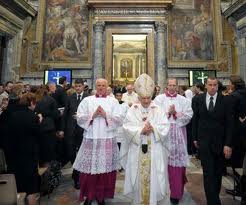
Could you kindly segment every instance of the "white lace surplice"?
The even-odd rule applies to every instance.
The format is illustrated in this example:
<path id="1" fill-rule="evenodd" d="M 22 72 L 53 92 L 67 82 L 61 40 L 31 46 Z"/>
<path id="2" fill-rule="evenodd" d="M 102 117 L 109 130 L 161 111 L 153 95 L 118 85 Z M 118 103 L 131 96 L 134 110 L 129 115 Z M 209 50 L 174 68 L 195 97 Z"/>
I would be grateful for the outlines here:
<path id="1" fill-rule="evenodd" d="M 117 142 L 114 135 L 115 130 L 122 122 L 122 113 L 119 109 L 118 102 L 117 100 L 111 97 L 101 98 L 96 98 L 95 96 L 91 96 L 84 99 L 80 104 L 77 111 L 77 119 L 78 125 L 84 128 L 84 138 L 74 163 L 73 168 L 83 173 L 98 174 L 111 172 L 120 168 L 119 161 L 119 151 L 117 146 Z M 92 116 L 95 111 L 99 105 L 106 111 L 107 120 L 101 117 L 97 117 L 92 122 Z"/>
<path id="2" fill-rule="evenodd" d="M 176 120 L 172 115 L 169 119 L 170 125 L 171 125 L 169 133 L 169 138 L 170 146 L 169 144 L 170 149 L 169 164 L 170 165 L 174 167 L 184 167 L 188 166 L 189 162 L 189 159 L 187 149 L 187 140 L 186 127 L 185 127 L 190 121 L 192 117 L 193 113 L 191 106 L 191 104 L 185 97 L 178 95 L 176 96 L 178 97 L 168 97 L 167 98 L 165 94 L 164 94 L 157 96 L 154 100 L 156 104 L 160 106 L 165 113 L 169 113 L 168 112 L 170 105 L 175 105 L 176 113 L 177 111 L 176 118 L 177 116 Z"/>
<path id="3" fill-rule="evenodd" d="M 124 143 L 124 139 L 126 138 L 122 125 L 122 124 L 116 129 L 115 134 L 116 138 L 118 143 Z M 122 122 L 123 124 L 123 119 L 124 121 L 126 115 L 129 108 L 129 107 L 127 103 L 122 103 L 124 104 L 119 104 L 119 109 L 121 110 L 122 114 L 122 120 L 123 118 Z"/>

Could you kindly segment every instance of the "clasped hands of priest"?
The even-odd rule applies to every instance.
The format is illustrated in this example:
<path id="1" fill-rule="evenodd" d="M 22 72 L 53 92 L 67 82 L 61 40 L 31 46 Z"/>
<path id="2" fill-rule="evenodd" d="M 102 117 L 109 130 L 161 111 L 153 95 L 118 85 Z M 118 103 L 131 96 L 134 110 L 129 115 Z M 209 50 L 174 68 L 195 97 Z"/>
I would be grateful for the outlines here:
<path id="1" fill-rule="evenodd" d="M 106 119 L 106 113 L 103 108 L 99 105 L 95 112 L 94 113 L 92 117 L 92 119 L 95 119 L 97 117 L 102 117 Z"/>
<path id="2" fill-rule="evenodd" d="M 141 134 L 143 135 L 147 135 L 147 136 L 151 134 L 153 132 L 153 128 L 149 121 L 146 121 L 144 125 L 144 129 L 143 127 Z"/>
<path id="3" fill-rule="evenodd" d="M 177 113 L 175 107 L 174 103 L 173 105 L 170 105 L 168 112 L 169 115 L 175 115 Z"/>

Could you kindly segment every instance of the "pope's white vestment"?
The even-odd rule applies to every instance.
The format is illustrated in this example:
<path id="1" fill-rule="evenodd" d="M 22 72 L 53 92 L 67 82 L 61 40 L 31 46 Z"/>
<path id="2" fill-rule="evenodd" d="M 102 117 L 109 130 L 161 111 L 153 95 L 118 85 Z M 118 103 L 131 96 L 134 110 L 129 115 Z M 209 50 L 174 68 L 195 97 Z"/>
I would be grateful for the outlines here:
<path id="1" fill-rule="evenodd" d="M 141 104 L 133 104 L 131 108 L 129 109 L 123 124 L 124 131 L 128 139 L 128 153 L 125 167 L 126 171 L 124 189 L 124 194 L 125 194 L 133 199 L 133 204 L 137 205 L 141 204 L 152 205 L 170 205 L 170 196 L 168 176 L 168 157 L 169 153 L 168 146 L 168 140 L 167 136 L 169 129 L 169 122 L 164 112 L 162 112 L 160 108 L 152 102 L 148 108 L 144 108 Z M 155 131 L 148 136 L 140 134 L 144 126 L 147 121 L 149 121 Z M 148 151 L 144 154 L 142 151 L 142 144 L 148 144 Z"/>

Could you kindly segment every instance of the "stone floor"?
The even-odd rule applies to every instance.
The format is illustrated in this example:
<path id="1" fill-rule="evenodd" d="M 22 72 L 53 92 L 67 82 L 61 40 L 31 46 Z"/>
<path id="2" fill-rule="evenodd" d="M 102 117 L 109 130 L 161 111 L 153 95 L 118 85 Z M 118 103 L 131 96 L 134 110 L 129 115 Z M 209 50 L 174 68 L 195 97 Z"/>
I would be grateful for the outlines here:
<path id="1" fill-rule="evenodd" d="M 180 201 L 180 205 L 206 205 L 205 195 L 203 189 L 203 183 L 202 172 L 200 164 L 198 160 L 192 158 L 190 165 L 187 170 L 187 174 L 188 182 L 185 187 L 185 193 L 181 202 Z M 41 198 L 40 205 L 78 205 L 82 204 L 78 201 L 79 195 L 79 191 L 73 188 L 73 184 L 71 178 L 71 168 L 66 168 L 68 169 L 63 169 L 63 175 L 61 183 L 54 191 L 49 198 L 46 196 Z M 124 172 L 120 172 L 122 173 L 118 173 L 116 185 L 115 195 L 114 199 L 107 200 L 106 203 L 108 205 L 130 205 L 131 200 L 122 194 L 123 192 L 124 176 Z M 229 177 L 223 177 L 222 189 L 220 194 L 222 205 L 240 205 L 240 201 L 238 198 L 234 200 L 231 196 L 225 193 L 225 188 L 233 188 L 233 180 Z M 98 204 L 95 202 L 93 202 L 93 205 Z"/>

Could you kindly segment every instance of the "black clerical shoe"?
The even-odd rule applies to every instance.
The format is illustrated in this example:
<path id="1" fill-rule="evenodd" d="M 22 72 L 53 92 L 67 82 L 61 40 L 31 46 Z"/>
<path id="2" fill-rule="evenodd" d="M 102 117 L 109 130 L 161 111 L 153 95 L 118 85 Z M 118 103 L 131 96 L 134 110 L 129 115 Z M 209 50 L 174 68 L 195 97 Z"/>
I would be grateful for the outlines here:
<path id="1" fill-rule="evenodd" d="M 172 204 L 173 205 L 178 205 L 179 203 L 179 199 L 171 198 L 170 199 L 170 200 Z"/>
<path id="2" fill-rule="evenodd" d="M 92 203 L 92 202 L 86 199 L 83 205 L 91 205 Z"/>
<path id="3" fill-rule="evenodd" d="M 74 188 L 78 190 L 80 189 L 80 183 L 78 182 L 74 182 Z"/>

